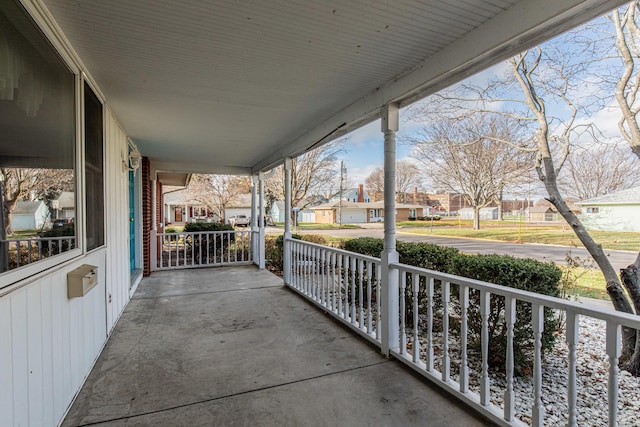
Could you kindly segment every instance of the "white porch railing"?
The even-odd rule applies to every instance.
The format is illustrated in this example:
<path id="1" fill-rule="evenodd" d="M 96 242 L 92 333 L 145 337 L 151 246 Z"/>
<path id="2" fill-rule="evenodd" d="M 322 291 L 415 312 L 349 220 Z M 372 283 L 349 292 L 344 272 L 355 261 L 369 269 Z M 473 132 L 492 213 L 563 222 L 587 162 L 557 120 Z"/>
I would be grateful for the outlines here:
<path id="1" fill-rule="evenodd" d="M 157 255 L 155 269 L 159 270 L 193 268 L 201 267 L 244 264 L 252 263 L 254 259 L 254 247 L 252 243 L 252 231 L 247 229 L 242 231 L 218 231 L 196 232 L 166 233 L 156 233 L 155 246 Z"/>
<path id="2" fill-rule="evenodd" d="M 605 350 L 608 364 L 606 402 L 608 409 L 608 425 L 616 426 L 619 405 L 618 388 L 618 360 L 620 352 L 621 326 L 640 330 L 640 317 L 617 312 L 588 307 L 579 303 L 397 263 L 390 264 L 390 274 L 399 275 L 399 319 L 380 319 L 381 300 L 377 298 L 386 282 L 381 276 L 380 259 L 297 240 L 289 239 L 291 269 L 287 285 L 372 342 L 381 345 L 380 322 L 390 321 L 389 328 L 398 331 L 398 342 L 389 342 L 390 354 L 477 410 L 499 425 L 515 426 L 524 425 L 543 426 L 551 423 L 545 419 L 545 405 L 549 404 L 549 396 L 542 397 L 543 383 L 551 373 L 543 372 L 542 340 L 545 310 L 553 310 L 554 316 L 563 316 L 563 333 L 566 343 L 566 393 L 560 398 L 569 410 L 563 425 L 575 426 L 581 406 L 578 400 L 579 381 L 577 366 L 581 316 L 599 319 L 605 323 Z M 514 376 L 514 324 L 524 319 L 516 319 L 516 308 L 524 304 L 529 307 L 531 315 L 525 319 L 532 331 L 533 365 L 523 381 L 530 381 L 530 397 L 533 404 L 526 409 L 516 408 L 516 403 L 522 400 L 522 394 L 516 395 L 514 382 L 523 380 Z M 506 367 L 502 373 L 489 368 L 489 319 L 491 306 L 497 302 L 505 304 L 491 323 L 506 330 L 505 355 Z M 473 349 L 469 344 L 471 319 L 479 320 L 479 345 Z M 469 316 L 472 310 L 478 317 Z M 594 377 L 583 381 L 597 381 Z M 470 300 L 479 304 L 470 306 Z"/>
<path id="3" fill-rule="evenodd" d="M 316 304 L 320 306 L 333 316 L 354 329 L 369 341 L 380 344 L 380 330 L 379 315 L 380 311 L 379 290 L 381 271 L 380 259 L 357 254 L 346 251 L 293 239 L 289 241 L 291 252 L 291 281 L 290 286 Z"/>
<path id="4" fill-rule="evenodd" d="M 0 240 L 0 271 L 6 271 L 30 264 L 51 256 L 63 253 L 75 248 L 75 236 L 60 236 L 58 237 L 32 237 L 17 239 Z"/>

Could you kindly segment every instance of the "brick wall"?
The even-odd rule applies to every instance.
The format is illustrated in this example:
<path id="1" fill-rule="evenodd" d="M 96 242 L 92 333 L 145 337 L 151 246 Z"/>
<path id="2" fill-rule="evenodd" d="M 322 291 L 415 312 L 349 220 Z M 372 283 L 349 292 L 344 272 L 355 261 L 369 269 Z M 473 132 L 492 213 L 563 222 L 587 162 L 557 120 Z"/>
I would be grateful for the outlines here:
<path id="1" fill-rule="evenodd" d="M 151 220 L 152 212 L 151 184 L 150 175 L 150 163 L 148 158 L 144 157 L 142 160 L 141 174 L 142 182 L 142 215 L 143 221 L 142 228 L 143 250 L 143 276 L 148 276 L 150 273 L 150 232 L 152 228 L 152 224 Z"/>

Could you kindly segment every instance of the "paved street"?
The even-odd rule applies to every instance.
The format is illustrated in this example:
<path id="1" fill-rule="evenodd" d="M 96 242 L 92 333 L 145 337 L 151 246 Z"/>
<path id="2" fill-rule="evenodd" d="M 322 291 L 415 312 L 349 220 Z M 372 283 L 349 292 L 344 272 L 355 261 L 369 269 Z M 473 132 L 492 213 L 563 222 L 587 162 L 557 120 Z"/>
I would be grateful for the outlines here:
<path id="1" fill-rule="evenodd" d="M 409 242 L 427 242 L 445 246 L 455 247 L 466 253 L 501 254 L 506 254 L 518 257 L 529 258 L 545 261 L 551 261 L 558 264 L 564 264 L 568 250 L 572 255 L 585 259 L 590 258 L 587 251 L 583 248 L 551 245 L 533 244 L 522 244 L 493 241 L 412 234 L 406 230 L 397 229 L 397 239 Z M 318 234 L 349 238 L 356 237 L 370 237 L 383 238 L 382 224 L 375 224 L 375 228 L 331 230 L 311 230 L 297 231 L 298 234 Z M 633 263 L 637 256 L 637 252 L 606 250 L 615 269 L 619 270 Z M 282 233 L 282 228 L 268 228 L 268 233 Z"/>

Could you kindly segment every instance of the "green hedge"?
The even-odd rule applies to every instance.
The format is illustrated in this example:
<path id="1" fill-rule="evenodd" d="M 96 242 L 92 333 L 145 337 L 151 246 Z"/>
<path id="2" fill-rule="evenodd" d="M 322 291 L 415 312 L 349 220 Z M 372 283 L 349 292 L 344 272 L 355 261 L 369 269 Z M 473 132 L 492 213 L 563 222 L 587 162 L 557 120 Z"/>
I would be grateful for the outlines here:
<path id="1" fill-rule="evenodd" d="M 456 257 L 452 263 L 451 273 L 457 275 L 493 283 L 504 286 L 556 297 L 560 296 L 559 285 L 562 275 L 560 268 L 551 263 L 545 263 L 530 259 L 523 259 L 505 255 L 467 255 Z M 531 304 L 518 301 L 516 307 L 516 319 L 514 327 L 514 362 L 517 373 L 521 373 L 531 368 L 533 362 L 534 340 L 531 324 L 532 316 Z M 490 295 L 491 308 L 488 321 L 489 339 L 489 360 L 490 366 L 502 369 L 505 365 L 507 334 L 507 330 L 504 318 L 505 300 L 502 296 Z M 469 316 L 470 346 L 480 349 L 481 320 L 480 313 L 480 296 L 478 291 L 470 293 Z M 544 331 L 542 335 L 542 346 L 543 352 L 549 351 L 553 346 L 556 334 L 557 324 L 552 309 L 544 308 Z"/>
<path id="2" fill-rule="evenodd" d="M 456 249 L 425 243 L 397 242 L 400 263 L 479 280 L 556 297 L 561 294 L 558 288 L 562 274 L 560 268 L 553 264 L 503 255 L 472 255 L 462 254 Z M 531 367 L 533 354 L 533 336 L 531 328 L 531 305 L 518 301 L 514 334 L 514 349 L 516 372 L 523 372 Z M 492 295 L 489 322 L 489 358 L 491 367 L 503 369 L 505 363 L 506 347 L 506 327 L 504 319 L 504 298 Z M 468 314 L 469 324 L 468 338 L 472 348 L 480 349 L 481 325 L 479 306 L 479 292 L 471 290 L 470 295 L 470 305 Z M 383 248 L 383 239 L 359 238 L 344 242 L 346 250 L 366 255 L 379 257 Z M 557 325 L 551 309 L 545 309 L 544 316 L 545 330 L 542 338 L 543 352 L 552 349 Z M 451 326 L 459 325 L 460 311 L 458 285 L 451 283 Z M 413 317 L 413 295 L 411 283 L 411 275 L 408 275 L 405 295 L 406 319 L 410 327 Z M 442 311 L 441 294 L 441 283 L 435 281 L 433 309 L 438 316 Z M 426 313 L 426 287 L 423 282 L 420 287 L 419 302 L 421 313 Z M 434 322 L 436 331 L 441 326 L 438 322 Z"/>
<path id="3" fill-rule="evenodd" d="M 234 231 L 234 227 L 229 224 L 224 224 L 217 222 L 213 222 L 209 223 L 205 222 L 191 222 L 184 225 L 184 232 L 194 232 L 217 231 Z"/>
<path id="4" fill-rule="evenodd" d="M 205 255 L 206 253 L 212 254 L 214 250 L 221 251 L 226 249 L 230 243 L 235 242 L 235 233 L 226 233 L 219 235 L 211 236 L 207 239 L 205 235 L 194 234 L 187 237 L 187 243 L 192 248 L 195 256 Z M 214 222 L 208 223 L 191 222 L 184 225 L 184 232 L 192 232 L 199 233 L 221 231 L 235 231 L 231 225 Z"/>

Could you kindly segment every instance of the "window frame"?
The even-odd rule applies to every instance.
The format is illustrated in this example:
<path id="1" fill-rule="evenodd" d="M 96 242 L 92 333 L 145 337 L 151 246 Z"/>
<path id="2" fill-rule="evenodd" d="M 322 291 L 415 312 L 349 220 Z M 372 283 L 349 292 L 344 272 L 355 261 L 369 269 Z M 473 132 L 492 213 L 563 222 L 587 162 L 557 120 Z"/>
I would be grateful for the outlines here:
<path id="1" fill-rule="evenodd" d="M 24 286 L 44 276 L 60 269 L 69 263 L 96 251 L 104 250 L 108 243 L 108 237 L 106 224 L 107 220 L 106 210 L 103 205 L 103 225 L 104 239 L 103 244 L 89 251 L 86 250 L 86 193 L 84 135 L 84 83 L 88 85 L 94 93 L 102 105 L 103 124 L 102 129 L 103 171 L 103 202 L 106 203 L 107 170 L 106 127 L 107 113 L 104 98 L 94 81 L 83 71 L 82 63 L 77 54 L 68 43 L 63 33 L 56 26 L 50 25 L 54 21 L 51 14 L 37 3 L 28 1 L 16 1 L 17 5 L 21 7 L 26 16 L 32 21 L 74 79 L 75 158 L 74 165 L 74 175 L 76 196 L 75 219 L 76 247 L 66 252 L 0 274 L 0 297 Z"/>

